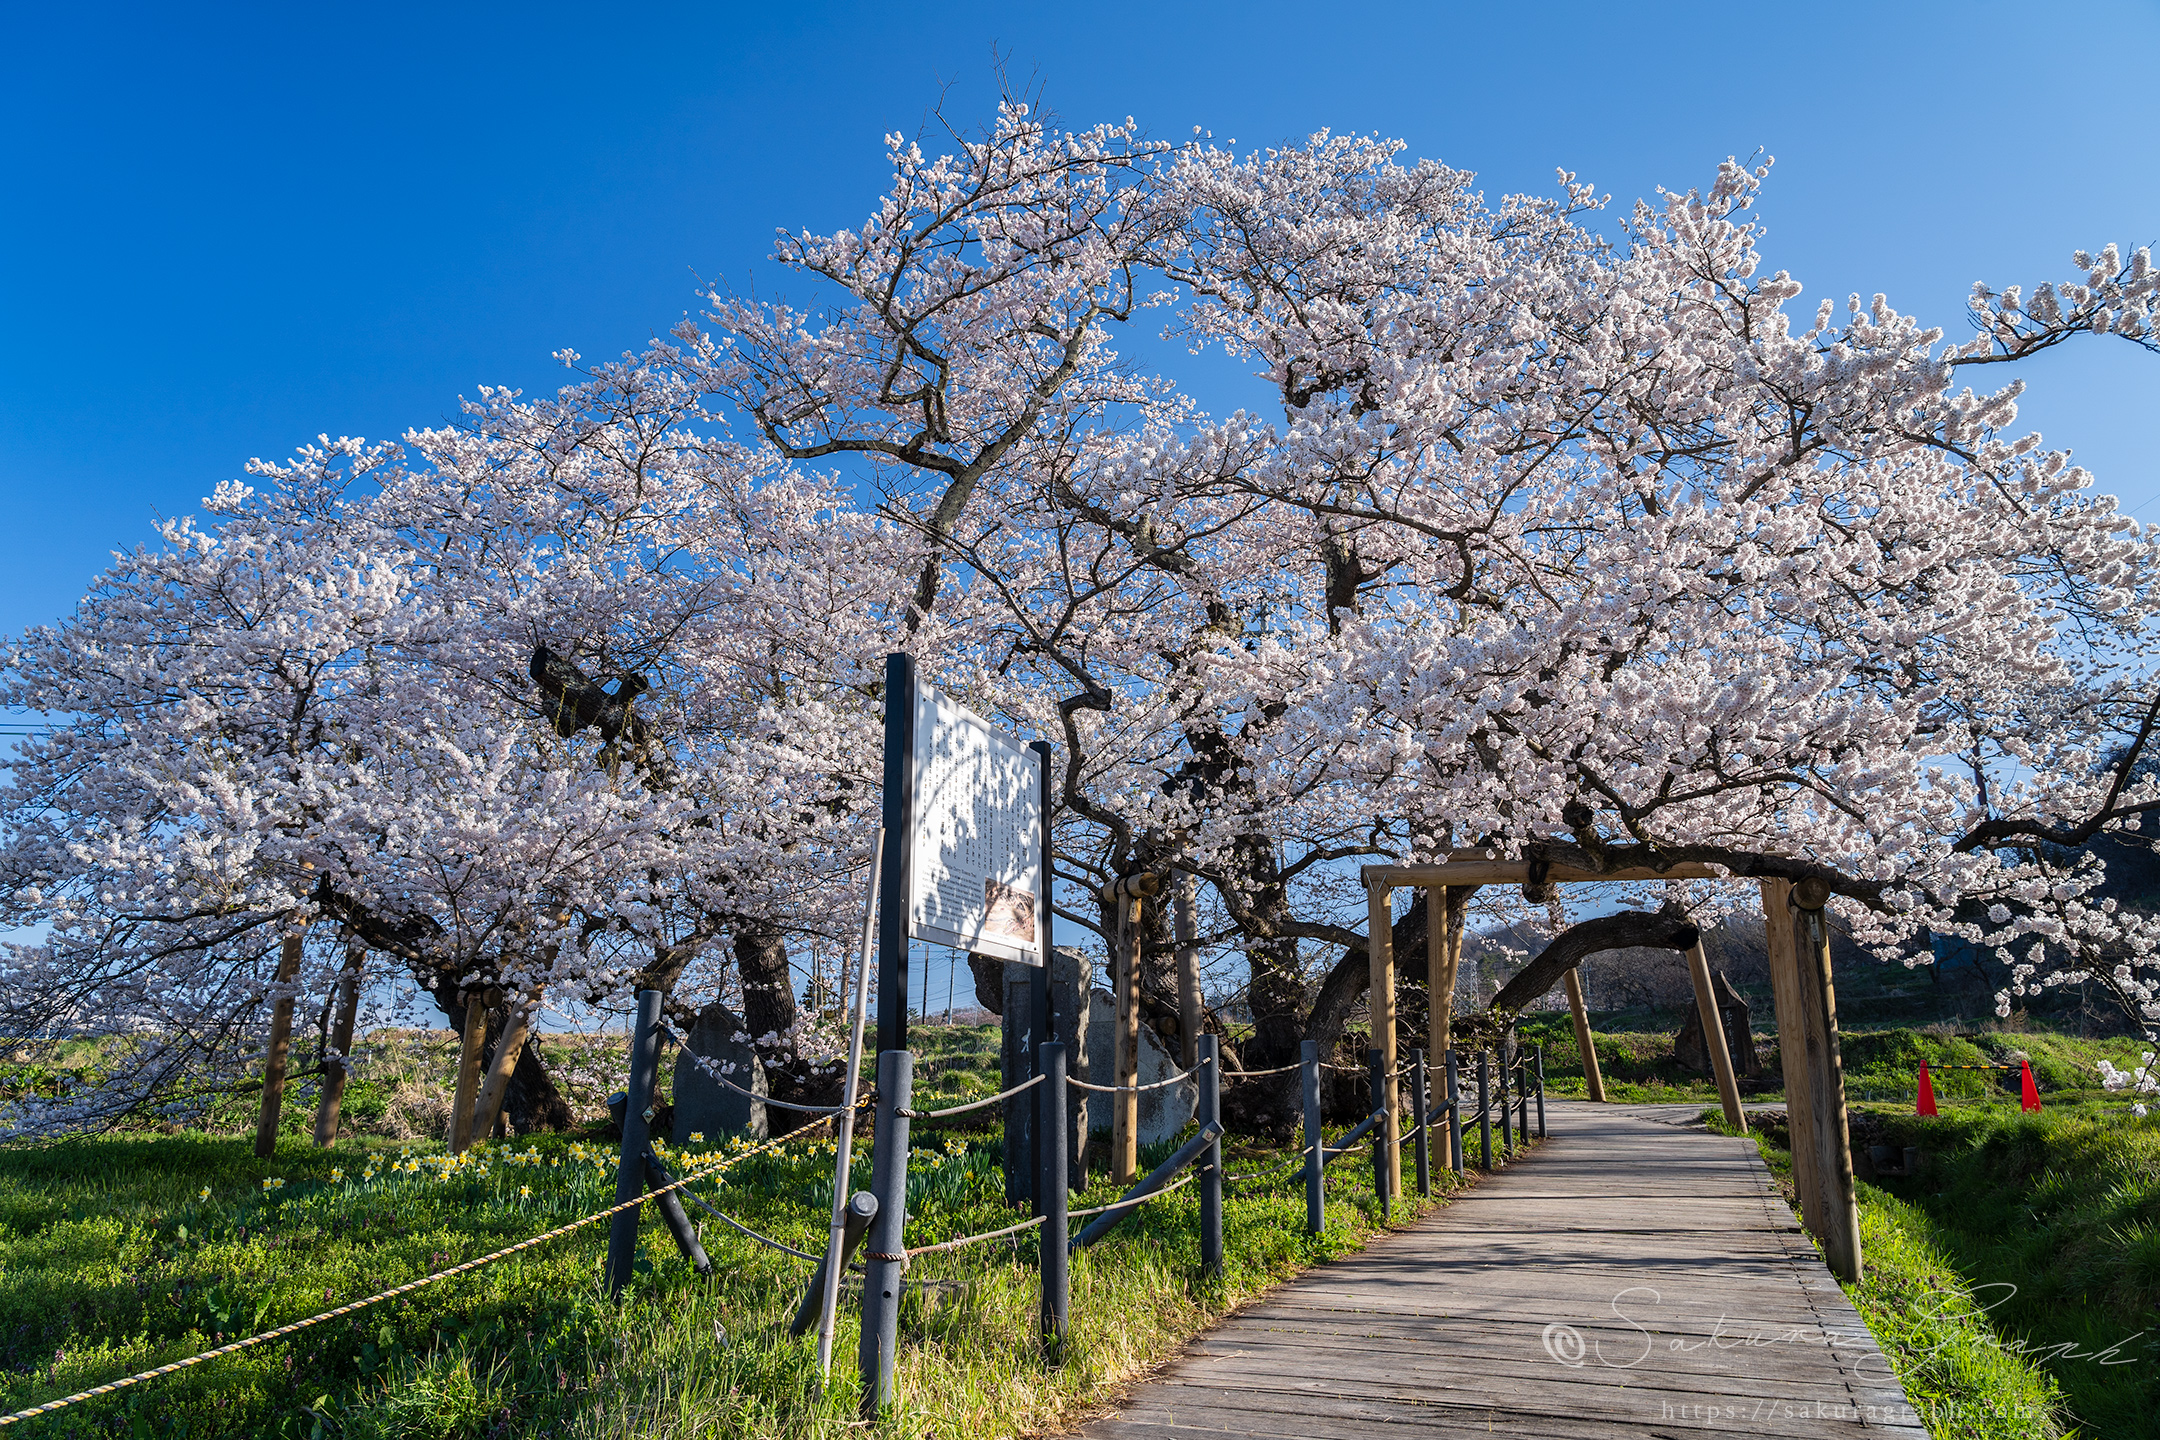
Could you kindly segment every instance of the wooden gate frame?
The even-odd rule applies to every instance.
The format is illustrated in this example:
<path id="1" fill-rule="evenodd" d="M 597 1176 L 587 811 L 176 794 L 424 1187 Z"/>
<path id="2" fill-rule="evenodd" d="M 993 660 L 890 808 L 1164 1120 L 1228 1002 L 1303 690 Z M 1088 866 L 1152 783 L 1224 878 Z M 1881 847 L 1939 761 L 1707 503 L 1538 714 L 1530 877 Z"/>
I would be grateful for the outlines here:
<path id="1" fill-rule="evenodd" d="M 1831 1270 L 1844 1281 L 1858 1281 L 1863 1267 L 1828 935 L 1823 909 L 1830 891 L 1822 881 L 1762 878 L 1760 884 L 1796 1186 L 1805 1227 L 1818 1239 Z M 1487 884 L 1529 884 L 1532 862 L 1478 858 L 1428 865 L 1369 865 L 1359 872 L 1368 894 L 1368 944 L 1374 1044 L 1381 1052 L 1386 1079 L 1386 1141 L 1392 1160 L 1391 1186 L 1401 1193 L 1397 1125 L 1395 971 L 1390 899 L 1394 888 L 1424 888 L 1428 897 L 1428 970 L 1433 1056 L 1445 1055 L 1461 937 L 1458 917 L 1470 891 Z M 1737 1089 L 1699 941 L 1688 955 L 1704 1030 L 1728 1120 L 1739 1115 Z M 1678 863 L 1662 871 L 1636 867 L 1604 874 L 1556 864 L 1541 867 L 1541 883 L 1578 883 L 1737 878 L 1709 865 Z M 1570 987 L 1579 1040 L 1588 1036 L 1577 991 Z"/>

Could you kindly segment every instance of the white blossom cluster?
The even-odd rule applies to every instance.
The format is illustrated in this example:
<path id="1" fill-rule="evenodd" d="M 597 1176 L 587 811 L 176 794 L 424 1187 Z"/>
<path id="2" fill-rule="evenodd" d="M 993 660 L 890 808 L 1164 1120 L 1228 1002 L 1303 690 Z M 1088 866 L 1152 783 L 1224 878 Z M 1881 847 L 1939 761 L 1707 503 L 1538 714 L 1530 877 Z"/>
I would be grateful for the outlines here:
<path id="1" fill-rule="evenodd" d="M 849 934 L 879 805 L 881 656 L 906 649 L 933 682 L 1014 731 L 1052 739 L 1064 915 L 1105 924 L 1092 891 L 1108 877 L 1173 865 L 1203 878 L 1204 944 L 1242 960 L 1258 1059 L 1293 1048 L 1315 948 L 1359 943 L 1359 860 L 1542 854 L 1603 871 L 1686 862 L 1826 884 L 1846 926 L 1888 954 L 1930 929 L 1994 948 L 2017 967 L 2002 1001 L 2079 979 L 2102 984 L 2148 1027 L 2160 1022 L 2155 920 L 2101 897 L 2095 836 L 2133 833 L 2160 801 L 2153 763 L 2155 544 L 2064 452 L 2015 427 L 2021 381 L 1975 391 L 1970 378 L 2074 338 L 2112 334 L 2151 350 L 2156 277 L 2146 252 L 2079 255 L 2076 283 L 1974 292 L 1975 339 L 1955 344 L 1877 296 L 1792 314 L 1800 282 L 1762 269 L 1753 214 L 1769 165 L 1726 161 L 1710 183 L 1607 219 L 1595 189 L 1564 173 L 1555 195 L 1485 201 L 1471 177 L 1376 138 L 1329 135 L 1271 149 L 1150 142 L 1131 124 L 1065 131 L 1009 104 L 989 131 L 938 155 L 895 136 L 890 193 L 856 230 L 781 236 L 776 258 L 812 291 L 792 305 L 714 291 L 705 319 L 542 400 L 484 390 L 457 422 L 382 445 L 327 439 L 230 485 L 102 576 L 73 616 L 10 645 L 0 701 L 63 720 L 8 763 L 3 921 L 47 934 L 0 961 L 0 1023 L 12 1033 L 125 1035 L 131 1057 L 98 1093 L 18 1105 L 16 1126 L 78 1124 L 241 1063 L 255 1045 L 280 939 L 311 936 L 296 994 L 319 1004 L 350 932 L 427 983 L 493 983 L 533 997 L 618 998 L 634 984 L 713 996 L 732 984 L 724 938 L 754 920 L 813 948 Z M 1254 407 L 1217 416 L 1115 345 L 1135 325 L 1232 358 L 1253 374 Z M 571 732 L 526 670 L 541 644 L 608 687 L 638 676 L 637 730 Z M 781 1042 L 821 1046 L 812 1016 Z"/>

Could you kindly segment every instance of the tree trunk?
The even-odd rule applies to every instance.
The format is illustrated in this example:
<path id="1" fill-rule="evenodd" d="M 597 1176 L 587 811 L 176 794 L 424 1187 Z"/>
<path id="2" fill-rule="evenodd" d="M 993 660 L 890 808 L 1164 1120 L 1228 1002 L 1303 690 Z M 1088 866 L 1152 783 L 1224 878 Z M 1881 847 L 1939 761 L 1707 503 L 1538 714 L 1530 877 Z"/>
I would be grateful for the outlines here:
<path id="1" fill-rule="evenodd" d="M 733 929 L 733 950 L 743 987 L 743 1018 L 746 1031 L 764 1069 L 771 1098 L 816 1106 L 839 1103 L 845 1081 L 842 1066 L 814 1066 L 801 1057 L 795 1035 L 799 1013 L 785 937 L 779 927 L 764 921 L 741 920 Z M 767 1108 L 769 1132 L 775 1136 L 800 1128 L 817 1118 L 776 1104 Z"/>
<path id="2" fill-rule="evenodd" d="M 349 1059 L 366 948 L 357 938 L 349 938 L 346 963 L 341 973 L 335 1001 L 336 1009 L 326 1048 L 339 1058 L 332 1063 L 327 1055 L 313 1140 L 318 1147 L 329 1147 L 337 1137 L 343 1095 L 349 1075 Z"/>
<path id="3" fill-rule="evenodd" d="M 520 1135 L 538 1130 L 561 1131 L 575 1127 L 576 1113 L 555 1083 L 541 1055 L 538 1043 L 525 1043 L 516 1060 L 501 1113 L 507 1116 L 510 1128 Z M 420 977 L 454 1028 L 461 1028 L 465 1010 L 455 978 L 435 971 Z M 500 1016 L 487 1016 L 488 1035 L 499 1034 Z"/>
<path id="4" fill-rule="evenodd" d="M 275 999 L 255 1146 L 256 1157 L 268 1158 L 273 1154 L 280 1122 L 294 1002 L 290 994 Z M 275 976 L 275 984 L 289 985 L 296 977 L 302 956 L 302 936 L 293 935 L 285 938 Z"/>

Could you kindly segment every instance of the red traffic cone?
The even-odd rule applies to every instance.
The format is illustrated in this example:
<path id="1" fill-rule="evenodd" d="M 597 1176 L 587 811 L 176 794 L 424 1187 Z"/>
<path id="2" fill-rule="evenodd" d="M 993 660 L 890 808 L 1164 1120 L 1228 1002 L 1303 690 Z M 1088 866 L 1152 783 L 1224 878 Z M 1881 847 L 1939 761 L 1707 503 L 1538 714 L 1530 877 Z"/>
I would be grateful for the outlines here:
<path id="1" fill-rule="evenodd" d="M 2027 1112 L 2040 1112 L 2042 1108 L 2036 1085 L 2030 1066 L 2030 1061 L 2021 1061 L 2021 1109 Z"/>
<path id="2" fill-rule="evenodd" d="M 1936 1100 L 1927 1064 L 1923 1059 L 1919 1070 L 1916 1115 L 1923 1117 L 1939 1118 Z"/>

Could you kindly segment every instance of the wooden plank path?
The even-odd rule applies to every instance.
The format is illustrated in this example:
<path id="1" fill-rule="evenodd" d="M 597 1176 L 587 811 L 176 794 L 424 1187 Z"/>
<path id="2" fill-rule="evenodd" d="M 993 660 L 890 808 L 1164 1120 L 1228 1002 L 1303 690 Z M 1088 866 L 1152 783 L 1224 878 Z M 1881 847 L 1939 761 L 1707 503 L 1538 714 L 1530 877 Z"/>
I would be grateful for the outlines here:
<path id="1" fill-rule="evenodd" d="M 1081 1427 L 1094 1440 L 1155 1440 L 1207 1436 L 1398 1440 L 1406 1436 L 1666 1437 L 1737 1431 L 1773 1436 L 1926 1436 L 1879 1348 L 1785 1205 L 1753 1143 L 1661 1122 L 1648 1108 L 1559 1103 L 1551 1107 L 1550 1139 L 1534 1154 L 1477 1185 L 1416 1227 L 1290 1282 L 1194 1342 L 1110 1414 Z"/>

